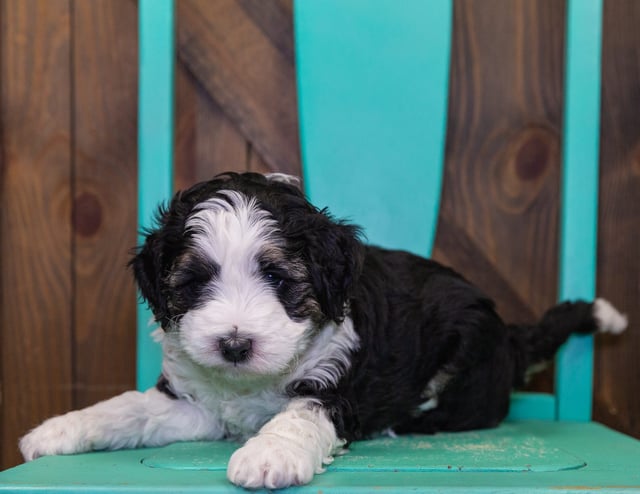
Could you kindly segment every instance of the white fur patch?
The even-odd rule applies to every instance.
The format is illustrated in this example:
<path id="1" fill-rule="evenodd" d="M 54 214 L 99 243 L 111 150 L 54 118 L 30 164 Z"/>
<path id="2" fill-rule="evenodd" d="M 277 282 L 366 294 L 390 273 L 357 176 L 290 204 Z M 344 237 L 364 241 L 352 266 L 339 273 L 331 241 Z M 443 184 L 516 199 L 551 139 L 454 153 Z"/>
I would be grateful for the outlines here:
<path id="1" fill-rule="evenodd" d="M 268 180 L 272 181 L 285 183 L 293 186 L 301 190 L 301 179 L 297 176 L 292 175 L 283 173 L 270 173 L 265 175 Z"/>
<path id="2" fill-rule="evenodd" d="M 627 316 L 621 313 L 608 301 L 602 298 L 597 298 L 593 304 L 593 316 L 597 323 L 599 332 L 603 333 L 620 334 L 628 327 L 628 320 Z"/>
<path id="3" fill-rule="evenodd" d="M 437 408 L 439 404 L 439 400 L 438 396 L 444 389 L 453 376 L 445 371 L 438 371 L 434 377 L 430 380 L 421 395 L 421 397 L 426 399 L 426 401 L 418 406 L 414 414 L 414 415 L 418 415 L 424 412 Z"/>
<path id="4" fill-rule="evenodd" d="M 348 317 L 340 324 L 328 323 L 314 339 L 310 347 L 288 380 L 293 381 L 303 379 L 307 381 L 312 381 L 317 383 L 321 389 L 336 385 L 339 380 L 351 366 L 351 353 L 359 348 L 360 341 L 358 335 L 355 331 L 352 319 Z"/>
<path id="5" fill-rule="evenodd" d="M 172 391 L 181 398 L 200 404 L 220 420 L 224 427 L 226 437 L 244 440 L 256 432 L 270 419 L 286 407 L 289 400 L 285 390 L 290 383 L 302 379 L 316 382 L 321 388 L 336 383 L 351 365 L 350 351 L 357 349 L 359 340 L 351 321 L 348 317 L 341 325 L 331 323 L 321 330 L 309 347 L 292 365 L 292 372 L 279 376 L 261 376 L 229 372 L 222 369 L 205 367 L 192 360 L 181 346 L 181 339 L 176 331 L 159 334 L 163 348 L 163 373 L 171 384 Z"/>
<path id="6" fill-rule="evenodd" d="M 163 350 L 163 373 L 169 381 L 172 391 L 180 398 L 191 402 L 206 409 L 221 425 L 225 438 L 245 440 L 256 432 L 270 419 L 284 408 L 290 400 L 284 391 L 285 387 L 282 381 L 282 376 L 266 376 L 244 375 L 240 373 L 229 373 L 221 369 L 205 367 L 192 360 L 181 346 L 180 339 L 176 333 L 171 332 L 164 335 L 162 342 Z"/>
<path id="7" fill-rule="evenodd" d="M 420 413 L 428 411 L 437 408 L 439 401 L 437 395 L 436 397 L 432 398 L 418 406 L 418 412 Z"/>
<path id="8" fill-rule="evenodd" d="M 19 447 L 26 461 L 30 461 L 41 456 L 63 454 L 72 454 L 97 450 L 131 448 L 143 446 L 158 446 L 181 440 L 212 440 L 221 438 L 223 431 L 219 424 L 207 411 L 184 400 L 174 400 L 153 388 L 143 393 L 135 391 L 130 391 L 82 410 L 72 412 L 49 419 L 31 431 L 20 440 Z"/>
<path id="9" fill-rule="evenodd" d="M 187 221 L 187 227 L 193 234 L 193 242 L 196 248 L 219 266 L 219 273 L 206 289 L 211 295 L 203 305 L 187 312 L 181 319 L 178 325 L 182 346 L 192 359 L 204 366 L 224 368 L 232 372 L 246 372 L 258 375 L 276 375 L 287 370 L 296 356 L 301 353 L 307 343 L 307 333 L 311 325 L 310 321 L 294 321 L 288 316 L 275 291 L 264 280 L 260 268 L 260 257 L 266 253 L 276 251 L 282 247 L 276 234 L 278 225 L 256 202 L 235 191 L 222 191 L 223 198 L 210 199 L 198 207 L 198 211 Z M 232 336 L 252 340 L 251 358 L 238 364 L 226 361 L 219 350 L 219 341 Z"/>
<path id="10" fill-rule="evenodd" d="M 247 488 L 265 488 L 274 489 L 308 483 L 316 473 L 324 472 L 323 465 L 333 462 L 333 455 L 345 444 L 337 438 L 334 427 L 322 408 L 312 400 L 304 399 L 296 399 L 284 411 L 277 415 L 262 428 L 257 435 L 247 441 L 247 443 L 233 454 L 228 464 L 227 475 L 230 481 L 237 485 Z"/>

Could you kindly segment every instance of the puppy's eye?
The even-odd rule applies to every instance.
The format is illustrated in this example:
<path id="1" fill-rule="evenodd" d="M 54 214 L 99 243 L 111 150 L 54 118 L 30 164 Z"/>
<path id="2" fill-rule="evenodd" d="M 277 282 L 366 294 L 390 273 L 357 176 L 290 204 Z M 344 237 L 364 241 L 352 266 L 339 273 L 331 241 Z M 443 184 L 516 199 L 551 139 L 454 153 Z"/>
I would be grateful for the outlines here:
<path id="1" fill-rule="evenodd" d="M 188 288 L 192 286 L 205 283 L 208 279 L 207 277 L 189 273 L 189 275 L 183 275 L 175 279 L 174 284 L 175 288 L 179 289 Z"/>
<path id="2" fill-rule="evenodd" d="M 173 281 L 173 287 L 177 289 L 184 289 L 199 285 L 202 285 L 210 281 L 216 272 L 216 269 L 210 266 L 203 265 L 184 268 L 179 270 L 173 275 L 172 283 Z"/>
<path id="3" fill-rule="evenodd" d="M 264 273 L 264 278 L 266 282 L 270 285 L 275 288 L 280 288 L 284 282 L 284 279 L 277 273 L 272 271 L 268 271 Z"/>

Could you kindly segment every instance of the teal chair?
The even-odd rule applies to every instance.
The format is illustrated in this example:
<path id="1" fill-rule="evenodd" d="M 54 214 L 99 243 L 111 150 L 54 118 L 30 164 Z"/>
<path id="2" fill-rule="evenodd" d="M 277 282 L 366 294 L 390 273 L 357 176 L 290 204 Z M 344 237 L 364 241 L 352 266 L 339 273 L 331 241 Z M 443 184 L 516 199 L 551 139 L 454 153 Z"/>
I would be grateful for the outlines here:
<path id="1" fill-rule="evenodd" d="M 452 0 L 403 0 L 401 10 L 396 0 L 297 0 L 295 18 L 302 150 L 306 191 L 316 205 L 329 206 L 337 216 L 347 216 L 365 226 L 370 241 L 427 255 L 433 243 L 442 172 Z M 591 422 L 592 338 L 572 338 L 557 360 L 556 394 L 515 394 L 510 419 L 497 429 L 465 433 L 378 439 L 353 443 L 350 454 L 336 459 L 325 474 L 316 476 L 311 485 L 290 490 L 314 492 L 592 492 L 640 492 L 640 442 Z M 593 298 L 598 182 L 599 53 L 602 0 L 570 0 L 567 57 L 560 294 L 562 298 Z M 0 491 L 41 492 L 239 492 L 225 478 L 226 461 L 237 445 L 226 443 L 182 443 L 159 448 L 41 458 L 0 474 Z M 172 193 L 172 0 L 140 0 L 140 221 L 144 227 L 157 203 Z M 159 355 L 149 338 L 149 314 L 141 307 L 139 317 L 138 387 L 142 390 L 154 384 L 159 370 Z M 398 200 L 398 189 L 411 201 Z"/>

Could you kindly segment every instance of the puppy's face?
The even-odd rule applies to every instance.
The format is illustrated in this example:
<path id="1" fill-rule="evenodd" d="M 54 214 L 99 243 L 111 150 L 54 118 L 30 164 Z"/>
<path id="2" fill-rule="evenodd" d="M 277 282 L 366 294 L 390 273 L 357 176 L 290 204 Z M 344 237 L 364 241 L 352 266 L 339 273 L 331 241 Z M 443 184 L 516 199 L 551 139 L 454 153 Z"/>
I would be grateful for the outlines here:
<path id="1" fill-rule="evenodd" d="M 185 225 L 185 249 L 177 257 L 166 279 L 168 310 L 179 317 L 177 325 L 182 346 L 191 357 L 202 365 L 214 367 L 240 367 L 244 370 L 259 373 L 281 372 L 305 347 L 313 327 L 312 318 L 320 311 L 308 280 L 308 272 L 300 254 L 289 250 L 276 220 L 260 206 L 256 199 L 236 191 L 224 190 L 214 197 L 198 204 L 188 218 Z"/>
<path id="2" fill-rule="evenodd" d="M 331 320 L 339 321 L 343 316 L 351 285 L 361 269 L 362 249 L 354 227 L 335 222 L 309 204 L 298 190 L 280 176 L 270 178 L 255 174 L 225 174 L 176 195 L 169 208 L 160 211 L 158 228 L 148 233 L 145 243 L 132 262 L 136 278 L 142 293 L 165 330 L 177 331 L 181 346 L 191 359 L 203 366 L 221 369 L 232 374 L 276 375 L 286 373 L 303 354 L 320 326 Z"/>

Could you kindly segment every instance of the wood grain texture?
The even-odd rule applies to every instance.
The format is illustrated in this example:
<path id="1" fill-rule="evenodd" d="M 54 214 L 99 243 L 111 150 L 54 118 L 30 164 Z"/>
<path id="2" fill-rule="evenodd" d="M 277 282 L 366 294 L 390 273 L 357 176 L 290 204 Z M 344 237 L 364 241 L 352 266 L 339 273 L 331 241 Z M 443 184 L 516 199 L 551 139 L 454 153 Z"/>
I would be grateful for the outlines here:
<path id="1" fill-rule="evenodd" d="M 434 251 L 434 258 L 446 260 L 496 299 L 501 313 L 508 322 L 528 322 L 533 313 L 537 316 L 554 303 L 556 298 L 558 209 L 565 3 L 552 0 L 486 1 L 460 0 L 454 3 L 454 27 L 444 183 L 438 231 Z M 481 255 L 483 262 L 477 262 L 468 249 L 459 249 L 443 237 L 447 231 L 463 231 L 468 244 Z M 507 280 L 517 298 L 504 296 L 509 292 L 490 283 L 492 279 Z M 534 389 L 549 389 L 552 378 L 548 375 Z M 525 311 L 516 300 L 525 302 L 529 309 Z"/>
<path id="2" fill-rule="evenodd" d="M 500 303 L 501 313 L 506 320 L 511 321 L 516 320 L 531 321 L 535 320 L 537 316 L 533 311 L 527 301 L 523 300 L 511 283 L 496 269 L 494 264 L 462 228 L 457 227 L 453 221 L 442 221 L 439 226 L 438 233 L 438 259 L 446 265 L 454 265 L 460 273 L 475 273 L 474 281 L 478 286 L 489 287 L 492 295 Z"/>
<path id="3" fill-rule="evenodd" d="M 126 266 L 136 241 L 137 206 L 136 152 L 137 95 L 137 9 L 129 0 L 95 0 L 90 2 L 74 2 L 73 16 L 74 90 L 74 211 L 73 224 L 74 256 L 74 408 L 83 407 L 135 387 L 135 309 L 136 297 L 132 275 Z"/>
<path id="4" fill-rule="evenodd" d="M 198 82 L 184 65 L 179 62 L 177 67 L 176 82 L 176 101 L 175 188 L 181 190 L 197 182 L 210 179 L 215 175 L 227 171 L 247 172 L 247 151 L 249 143 L 216 102 Z"/>
<path id="5" fill-rule="evenodd" d="M 183 0 L 177 3 L 178 23 L 178 48 L 179 58 L 222 110 L 234 125 L 259 153 L 271 169 L 297 174 L 300 169 L 295 79 L 294 67 L 286 48 L 276 47 L 272 40 L 277 38 L 279 45 L 286 45 L 286 30 L 280 30 L 272 24 L 262 28 L 255 22 L 272 23 L 274 17 L 265 14 L 265 6 L 260 7 L 260 12 L 250 15 L 246 13 L 256 6 L 247 1 L 243 6 L 233 0 L 220 0 L 213 2 L 202 0 Z M 277 19 L 288 19 L 286 5 L 280 10 Z"/>
<path id="6" fill-rule="evenodd" d="M 37 1 L 33 0 L 4 0 L 0 3 L 1 85 L 1 109 L 3 152 L 0 240 L 2 275 L 1 279 L 2 399 L 2 466 L 7 467 L 21 462 L 17 447 L 18 437 L 47 417 L 72 408 L 72 353 L 70 343 L 72 335 L 71 294 L 71 235 L 69 220 L 71 212 L 70 71 L 70 10 L 68 0 Z"/>
<path id="7" fill-rule="evenodd" d="M 640 33 L 636 24 L 640 16 L 640 4 L 633 0 L 619 0 L 604 2 L 602 88 L 601 166 L 599 232 L 598 295 L 607 298 L 628 314 L 631 324 L 627 332 L 619 338 L 598 338 L 596 346 L 594 405 L 594 419 L 640 438 L 640 395 L 637 391 L 640 387 L 640 308 L 638 304 L 640 296 L 640 115 Z"/>
<path id="8" fill-rule="evenodd" d="M 244 9 L 247 14 L 264 33 L 270 40 L 273 45 L 278 48 L 289 64 L 295 64 L 292 1 L 271 0 L 267 1 L 261 0 L 237 0 L 240 6 Z"/>
<path id="9" fill-rule="evenodd" d="M 266 162 L 259 154 L 253 146 L 249 146 L 248 151 L 248 160 L 247 170 L 252 172 L 265 174 L 273 172 L 273 171 Z M 296 173 L 295 176 L 300 176 L 302 173 Z"/>

